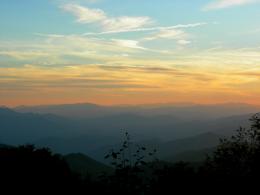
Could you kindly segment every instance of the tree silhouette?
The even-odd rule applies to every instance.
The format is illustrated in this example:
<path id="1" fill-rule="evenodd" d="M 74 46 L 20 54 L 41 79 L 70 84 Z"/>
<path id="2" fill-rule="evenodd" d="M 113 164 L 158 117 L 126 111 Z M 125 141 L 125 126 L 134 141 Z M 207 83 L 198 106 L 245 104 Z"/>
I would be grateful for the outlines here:
<path id="1" fill-rule="evenodd" d="M 113 189 L 115 193 L 122 194 L 139 194 L 147 192 L 150 180 L 147 177 L 147 172 L 151 167 L 152 163 L 148 163 L 147 160 L 158 161 L 155 157 L 156 150 L 149 151 L 146 147 L 138 145 L 133 143 L 128 132 L 125 132 L 125 138 L 121 146 L 118 150 L 113 149 L 104 157 L 107 159 L 111 159 L 111 164 L 115 169 L 115 174 L 106 179 L 109 183 L 109 190 Z"/>
<path id="2" fill-rule="evenodd" d="M 60 155 L 54 154 L 47 148 L 36 149 L 33 145 L 27 145 L 25 146 L 0 148 L 0 178 L 1 186 L 3 187 L 12 186 L 8 189 L 23 189 L 27 191 L 37 188 L 38 192 L 41 191 L 52 191 L 55 189 L 59 191 L 67 190 L 76 183 L 72 174 L 67 164 Z"/>
<path id="3" fill-rule="evenodd" d="M 244 128 L 240 127 L 237 131 L 237 134 L 233 136 L 229 139 L 221 139 L 219 145 L 214 153 L 211 157 L 208 157 L 204 164 L 201 168 L 201 174 L 206 178 L 211 178 L 215 183 L 217 179 L 217 181 L 223 184 L 228 181 L 229 184 L 233 184 L 237 185 L 243 183 L 243 185 L 247 184 L 251 184 L 256 181 L 256 178 L 259 177 L 260 171 L 260 121 L 259 114 L 256 114 L 250 119 L 251 123 L 251 128 Z"/>

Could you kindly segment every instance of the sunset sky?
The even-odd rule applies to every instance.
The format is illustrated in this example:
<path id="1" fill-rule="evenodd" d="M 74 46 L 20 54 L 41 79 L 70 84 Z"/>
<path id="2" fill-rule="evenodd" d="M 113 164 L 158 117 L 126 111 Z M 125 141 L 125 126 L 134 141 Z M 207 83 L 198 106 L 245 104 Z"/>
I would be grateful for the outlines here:
<path id="1" fill-rule="evenodd" d="M 255 0 L 0 0 L 0 105 L 14 106 L 19 105 L 76 103 L 81 102 L 89 102 L 108 105 L 113 104 L 142 104 L 180 102 L 207 103 L 240 102 L 255 104 L 260 104 L 260 0 Z"/>

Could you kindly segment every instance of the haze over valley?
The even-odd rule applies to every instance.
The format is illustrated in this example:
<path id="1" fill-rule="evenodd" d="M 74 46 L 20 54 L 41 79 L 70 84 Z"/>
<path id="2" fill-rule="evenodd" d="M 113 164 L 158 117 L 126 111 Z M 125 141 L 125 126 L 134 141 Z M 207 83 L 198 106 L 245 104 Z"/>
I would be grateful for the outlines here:
<path id="1" fill-rule="evenodd" d="M 1 143 L 13 145 L 19 145 L 28 143 L 51 148 L 53 151 L 65 154 L 81 152 L 97 160 L 104 162 L 104 156 L 113 146 L 117 146 L 120 143 L 125 132 L 129 133 L 136 144 L 143 144 L 150 148 L 156 148 L 162 158 L 174 160 L 174 156 L 187 152 L 197 152 L 209 149 L 214 147 L 218 144 L 220 137 L 230 137 L 240 126 L 249 127 L 249 118 L 255 113 L 260 110 L 260 106 L 244 104 L 220 104 L 208 105 L 186 104 L 166 104 L 131 106 L 104 106 L 87 103 L 79 104 L 50 105 L 38 106 L 20 106 L 12 108 L 1 108 L 0 113 Z M 167 148 L 171 148 L 170 152 Z M 203 154 L 199 157 L 203 158 Z"/>

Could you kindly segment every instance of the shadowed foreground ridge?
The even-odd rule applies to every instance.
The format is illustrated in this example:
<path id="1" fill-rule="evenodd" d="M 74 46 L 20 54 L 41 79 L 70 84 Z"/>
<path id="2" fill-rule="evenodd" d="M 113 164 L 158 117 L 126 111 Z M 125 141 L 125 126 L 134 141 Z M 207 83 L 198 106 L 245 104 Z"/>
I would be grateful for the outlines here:
<path id="1" fill-rule="evenodd" d="M 48 149 L 38 149 L 31 145 L 16 147 L 1 146 L 0 151 L 0 169 L 1 185 L 15 188 L 22 185 L 22 189 L 29 190 L 35 187 L 39 190 L 45 190 L 49 192 L 54 189 L 60 191 L 65 191 L 71 194 L 82 192 L 86 194 L 164 194 L 173 193 L 179 191 L 186 192 L 190 191 L 209 192 L 208 190 L 221 191 L 228 188 L 234 191 L 246 189 L 248 191 L 257 188 L 257 184 L 260 173 L 260 119 L 258 113 L 251 118 L 251 127 L 247 129 L 241 127 L 236 134 L 229 139 L 222 139 L 219 144 L 214 153 L 206 158 L 204 162 L 198 163 L 179 162 L 174 164 L 160 161 L 155 156 L 156 150 L 150 150 L 144 147 L 131 148 L 131 142 L 129 134 L 126 134 L 126 139 L 122 142 L 122 147 L 117 150 L 113 150 L 105 157 L 111 160 L 111 164 L 114 168 L 114 171 L 104 172 L 97 175 L 93 178 L 82 175 L 74 174 L 66 159 L 60 155 L 54 154 Z M 173 148 L 168 149 L 173 151 Z M 82 168 L 85 165 L 81 164 Z M 80 160 L 77 164 L 82 162 Z M 78 161 L 79 159 L 73 159 Z"/>
<path id="2" fill-rule="evenodd" d="M 32 145 L 25 145 L 27 146 L 11 147 L 5 146 L 0 149 L 0 179 L 2 187 L 6 187 L 10 190 L 21 189 L 28 191 L 35 188 L 39 191 L 43 191 L 52 189 L 63 190 L 69 190 L 70 186 L 74 185 L 75 179 L 72 174 L 67 164 L 60 155 L 54 154 L 48 149 L 45 148 L 37 149 Z"/>

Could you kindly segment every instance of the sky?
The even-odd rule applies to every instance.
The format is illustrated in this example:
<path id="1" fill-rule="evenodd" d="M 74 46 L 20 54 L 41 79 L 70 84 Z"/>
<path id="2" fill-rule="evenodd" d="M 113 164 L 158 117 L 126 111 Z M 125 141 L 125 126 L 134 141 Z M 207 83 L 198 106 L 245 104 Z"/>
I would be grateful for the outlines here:
<path id="1" fill-rule="evenodd" d="M 54 104 L 89 102 L 106 105 L 123 104 L 142 104 L 188 102 L 204 104 L 211 104 L 231 102 L 238 103 L 260 104 L 260 0 L 102 0 L 0 0 L 0 105 L 14 106 L 19 105 Z"/>

